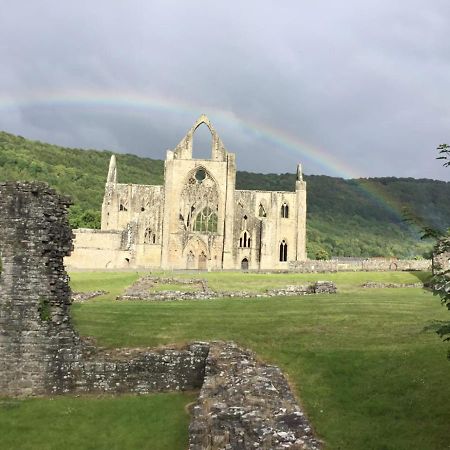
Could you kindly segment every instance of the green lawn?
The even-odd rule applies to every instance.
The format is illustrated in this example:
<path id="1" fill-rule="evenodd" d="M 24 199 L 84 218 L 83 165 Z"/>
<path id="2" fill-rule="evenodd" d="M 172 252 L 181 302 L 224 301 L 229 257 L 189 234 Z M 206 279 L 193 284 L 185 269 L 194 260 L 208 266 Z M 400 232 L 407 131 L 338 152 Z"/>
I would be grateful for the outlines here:
<path id="1" fill-rule="evenodd" d="M 106 396 L 60 397 L 41 399 L 36 398 L 23 400 L 0 399 L 0 448 L 4 450 L 8 449 L 33 450 L 39 449 L 52 450 L 71 449 L 90 450 L 159 449 L 170 450 L 186 448 L 187 432 L 189 417 L 185 410 L 186 404 L 194 401 L 196 396 L 192 394 L 169 393 L 146 396 L 124 396 L 116 397 Z"/>
<path id="2" fill-rule="evenodd" d="M 81 334 L 95 336 L 101 346 L 156 346 L 171 343 L 218 339 L 233 340 L 256 351 L 261 358 L 281 366 L 295 388 L 319 436 L 327 442 L 327 450 L 356 450 L 440 450 L 450 448 L 450 386 L 449 382 L 450 363 L 446 358 L 447 348 L 432 331 L 423 330 L 435 320 L 448 320 L 448 313 L 430 293 L 416 288 L 390 289 L 362 289 L 357 286 L 366 281 L 376 281 L 413 283 L 424 278 L 424 274 L 396 272 L 389 273 L 289 274 L 272 274 L 210 273 L 190 276 L 207 278 L 214 289 L 253 289 L 257 291 L 278 286 L 322 279 L 335 281 L 341 293 L 336 295 L 272 298 L 169 302 L 117 302 L 112 299 L 128 284 L 132 283 L 139 275 L 127 272 L 105 273 L 72 273 L 73 290 L 105 289 L 111 293 L 73 307 L 74 320 Z M 66 427 L 80 428 L 86 442 L 102 442 L 100 446 L 87 447 L 70 439 L 63 440 L 65 449 L 88 448 L 112 448 L 185 449 L 187 437 L 187 419 L 182 406 L 193 398 L 182 394 L 166 394 L 139 398 L 127 397 L 100 399 L 84 398 L 33 399 L 18 403 L 21 407 L 0 409 L 0 428 L 6 423 L 9 440 L 2 441 L 2 448 L 27 448 L 46 449 L 63 439 Z M 40 431 L 41 444 L 30 447 L 17 447 L 12 444 L 15 435 L 36 437 L 36 433 L 22 425 L 32 419 Z M 179 436 L 176 444 L 165 441 L 168 423 L 174 423 Z M 116 407 L 126 417 L 132 413 L 135 419 L 108 419 Z M 68 403 L 79 413 L 73 417 L 64 415 Z M 54 427 L 46 420 L 53 410 L 56 422 Z M 133 401 L 140 402 L 141 409 L 131 406 Z M 163 408 L 157 406 L 159 399 L 165 399 Z M 90 420 L 93 409 L 98 420 Z M 129 442 L 126 433 L 129 421 L 130 425 Z M 108 400 L 108 407 L 97 403 Z M 153 437 L 148 441 L 149 431 Z"/>

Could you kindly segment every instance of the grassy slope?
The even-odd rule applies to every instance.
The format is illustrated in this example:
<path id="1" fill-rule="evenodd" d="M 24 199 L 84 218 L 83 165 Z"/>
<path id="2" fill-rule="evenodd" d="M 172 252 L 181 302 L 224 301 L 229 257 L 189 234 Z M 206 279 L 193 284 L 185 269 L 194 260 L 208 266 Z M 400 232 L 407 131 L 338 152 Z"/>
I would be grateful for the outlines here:
<path id="1" fill-rule="evenodd" d="M 332 254 L 350 256 L 412 256 L 422 254 L 428 246 L 418 241 L 417 233 L 401 222 L 401 216 L 397 213 L 403 204 L 434 225 L 445 229 L 450 223 L 450 184 L 440 181 L 388 178 L 349 180 L 324 176 L 308 176 L 308 219 L 307 224 L 309 253 L 312 258 L 320 248 Z M 71 195 L 77 207 L 85 211 L 90 210 L 98 220 L 109 159 L 112 152 L 64 148 L 29 140 L 0 131 L 0 180 L 37 180 L 46 181 L 60 192 Z M 159 184 L 163 183 L 163 162 L 121 153 L 118 157 L 119 182 L 128 183 Z M 241 189 L 293 190 L 295 183 L 295 174 L 257 174 L 245 172 L 237 172 L 237 187 Z M 389 199 L 387 203 L 379 198 Z M 74 219 L 74 224 L 81 224 Z M 366 192 L 374 192 L 375 196 Z"/>

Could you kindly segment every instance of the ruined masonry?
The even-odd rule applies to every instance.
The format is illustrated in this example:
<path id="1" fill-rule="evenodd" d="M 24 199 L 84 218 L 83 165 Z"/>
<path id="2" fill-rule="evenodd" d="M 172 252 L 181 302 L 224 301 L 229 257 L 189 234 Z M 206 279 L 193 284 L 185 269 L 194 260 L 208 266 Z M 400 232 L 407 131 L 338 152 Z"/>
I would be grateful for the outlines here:
<path id="1" fill-rule="evenodd" d="M 159 352 L 118 351 L 112 356 L 82 342 L 72 325 L 69 312 L 71 297 L 68 278 L 63 265 L 63 257 L 72 250 L 72 233 L 65 213 L 70 202 L 41 183 L 0 183 L 0 243 L 2 271 L 0 275 L 0 395 L 37 395 L 55 393 L 100 391 L 117 392 L 146 392 L 162 390 L 194 389 L 201 386 L 208 348 L 207 344 L 193 344 L 184 350 L 170 349 Z"/>
<path id="2" fill-rule="evenodd" d="M 69 268 L 92 269 L 119 268 L 149 268 L 211 270 L 227 269 L 260 270 L 288 269 L 290 262 L 306 260 L 306 184 L 303 180 L 301 165 L 297 166 L 297 180 L 294 192 L 235 190 L 236 172 L 235 155 L 226 150 L 220 138 L 207 117 L 202 115 L 175 149 L 167 152 L 163 186 L 124 184 L 118 183 L 116 157 L 112 156 L 108 172 L 102 209 L 101 230 L 76 229 L 75 250 L 66 263 Z M 207 126 L 212 136 L 211 160 L 193 159 L 193 136 L 198 127 L 203 125 Z"/>
<path id="3" fill-rule="evenodd" d="M 189 434 L 189 450 L 268 449 L 317 450 L 321 447 L 279 368 L 262 363 L 251 352 L 241 349 L 232 343 L 193 343 L 182 349 L 170 348 L 155 351 L 138 349 L 102 350 L 81 339 L 73 327 L 70 317 L 70 289 L 62 258 L 70 253 L 72 246 L 72 235 L 66 215 L 69 202 L 42 183 L 0 183 L 0 396 L 17 396 L 101 392 L 117 393 L 128 392 L 143 394 L 150 392 L 201 389 L 199 398 L 194 408 Z"/>

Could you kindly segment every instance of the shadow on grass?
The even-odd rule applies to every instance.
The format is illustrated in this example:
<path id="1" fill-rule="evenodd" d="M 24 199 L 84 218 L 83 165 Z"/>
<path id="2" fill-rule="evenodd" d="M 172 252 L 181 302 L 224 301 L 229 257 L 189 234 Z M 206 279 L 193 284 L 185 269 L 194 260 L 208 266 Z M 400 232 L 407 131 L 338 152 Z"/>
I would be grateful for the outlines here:
<path id="1" fill-rule="evenodd" d="M 431 272 L 419 271 L 408 271 L 409 274 L 417 278 L 420 282 L 425 283 L 430 280 L 431 276 L 432 276 Z"/>

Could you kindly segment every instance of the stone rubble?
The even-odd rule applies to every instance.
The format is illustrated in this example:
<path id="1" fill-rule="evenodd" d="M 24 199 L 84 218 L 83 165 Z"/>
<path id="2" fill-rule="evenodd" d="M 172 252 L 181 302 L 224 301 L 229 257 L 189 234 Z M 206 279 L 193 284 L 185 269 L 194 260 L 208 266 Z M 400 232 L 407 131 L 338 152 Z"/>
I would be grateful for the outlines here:
<path id="1" fill-rule="evenodd" d="M 268 450 L 295 449 L 316 450 L 322 448 L 321 443 L 315 438 L 310 424 L 304 413 L 299 407 L 285 378 L 279 368 L 259 362 L 254 353 L 240 348 L 233 343 L 212 342 L 206 362 L 205 379 L 197 402 L 193 408 L 191 423 L 189 429 L 189 450 L 226 450 L 263 449 Z"/>
<path id="2" fill-rule="evenodd" d="M 420 282 L 416 283 L 386 283 L 369 281 L 364 283 L 360 286 L 363 288 L 423 288 L 424 284 Z"/>
<path id="3" fill-rule="evenodd" d="M 330 281 L 319 281 L 302 285 L 292 285 L 281 288 L 272 289 L 262 293 L 257 293 L 249 291 L 215 291 L 209 288 L 206 280 L 196 279 L 162 278 L 151 276 L 144 276 L 127 289 L 123 294 L 115 299 L 120 300 L 172 301 L 177 300 L 203 300 L 232 297 L 233 298 L 255 298 L 281 296 L 292 296 L 318 294 L 333 294 L 337 292 L 336 285 Z M 194 291 L 167 290 L 159 291 L 151 291 L 156 283 L 169 284 L 184 284 L 197 287 L 198 289 Z"/>
<path id="4" fill-rule="evenodd" d="M 75 302 L 79 303 L 84 302 L 91 299 L 108 293 L 107 291 L 99 290 L 100 291 L 82 292 L 72 292 L 71 299 L 72 299 L 72 303 Z"/>

